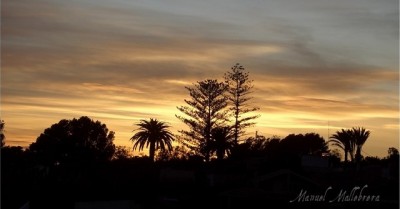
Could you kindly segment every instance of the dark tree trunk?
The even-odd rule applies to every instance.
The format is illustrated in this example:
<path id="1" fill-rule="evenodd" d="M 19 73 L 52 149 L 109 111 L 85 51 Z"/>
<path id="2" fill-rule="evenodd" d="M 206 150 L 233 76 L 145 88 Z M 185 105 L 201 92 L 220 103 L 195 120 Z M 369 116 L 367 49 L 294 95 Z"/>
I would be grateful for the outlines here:
<path id="1" fill-rule="evenodd" d="M 225 153 L 225 149 L 221 148 L 217 149 L 217 158 L 219 161 L 223 160 Z"/>
<path id="2" fill-rule="evenodd" d="M 155 142 L 152 142 L 150 143 L 149 156 L 152 162 L 154 162 L 155 150 Z"/>
<path id="3" fill-rule="evenodd" d="M 360 170 L 361 156 L 361 148 L 359 147 L 357 147 L 355 159 L 356 161 L 356 170 L 358 171 Z"/>

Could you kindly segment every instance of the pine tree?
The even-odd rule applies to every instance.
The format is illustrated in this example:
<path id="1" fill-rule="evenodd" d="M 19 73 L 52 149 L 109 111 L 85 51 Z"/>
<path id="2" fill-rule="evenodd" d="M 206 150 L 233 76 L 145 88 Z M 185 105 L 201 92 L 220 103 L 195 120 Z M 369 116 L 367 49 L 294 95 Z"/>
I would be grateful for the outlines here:
<path id="1" fill-rule="evenodd" d="M 249 73 L 244 71 L 246 70 L 238 63 L 230 69 L 232 71 L 226 72 L 224 77 L 227 88 L 229 107 L 230 112 L 234 119 L 233 130 L 234 143 L 237 145 L 239 140 L 239 137 L 245 133 L 245 128 L 249 127 L 255 124 L 255 123 L 251 121 L 259 117 L 259 115 L 249 115 L 247 114 L 259 110 L 259 107 L 250 107 L 249 102 L 252 98 L 248 95 L 253 92 L 250 90 L 254 87 L 252 84 L 253 80 L 249 80 Z"/>
<path id="2" fill-rule="evenodd" d="M 225 83 L 210 79 L 198 82 L 192 87 L 185 87 L 189 92 L 191 99 L 189 100 L 184 100 L 188 106 L 181 106 L 176 108 L 186 115 L 186 117 L 177 115 L 175 116 L 186 124 L 190 130 L 181 130 L 182 137 L 179 141 L 193 152 L 204 157 L 206 161 L 209 161 L 211 152 L 211 133 L 214 128 L 224 124 L 227 120 L 225 116 L 227 103 L 226 98 L 224 95 L 226 88 Z"/>

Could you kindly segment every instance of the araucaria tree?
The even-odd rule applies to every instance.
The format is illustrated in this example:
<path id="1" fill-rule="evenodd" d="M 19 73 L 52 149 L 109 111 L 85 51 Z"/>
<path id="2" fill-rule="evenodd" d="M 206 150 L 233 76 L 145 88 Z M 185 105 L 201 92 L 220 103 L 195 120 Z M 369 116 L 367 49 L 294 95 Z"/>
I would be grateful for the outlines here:
<path id="1" fill-rule="evenodd" d="M 251 107 L 249 103 L 250 98 L 249 95 L 253 87 L 252 83 L 253 81 L 249 79 L 249 73 L 238 63 L 234 66 L 233 66 L 229 72 L 225 73 L 225 82 L 227 86 L 227 90 L 229 105 L 228 103 L 230 112 L 234 119 L 233 130 L 234 143 L 238 144 L 239 137 L 245 133 L 245 128 L 246 128 L 255 124 L 255 123 L 251 121 L 259 117 L 259 115 L 249 115 L 249 113 L 253 112 L 259 109 L 258 107 Z"/>
<path id="2" fill-rule="evenodd" d="M 222 82 L 215 80 L 208 79 L 203 81 L 198 82 L 192 87 L 185 87 L 189 92 L 191 99 L 189 100 L 184 100 L 188 106 L 181 106 L 176 108 L 187 116 L 176 115 L 176 117 L 186 124 L 190 130 L 181 130 L 182 137 L 180 142 L 196 154 L 204 157 L 206 161 L 209 161 L 212 150 L 211 149 L 211 141 L 212 139 L 211 134 L 213 129 L 222 125 L 227 121 L 225 108 L 227 107 L 227 102 L 224 94 L 226 90 L 226 85 Z"/>

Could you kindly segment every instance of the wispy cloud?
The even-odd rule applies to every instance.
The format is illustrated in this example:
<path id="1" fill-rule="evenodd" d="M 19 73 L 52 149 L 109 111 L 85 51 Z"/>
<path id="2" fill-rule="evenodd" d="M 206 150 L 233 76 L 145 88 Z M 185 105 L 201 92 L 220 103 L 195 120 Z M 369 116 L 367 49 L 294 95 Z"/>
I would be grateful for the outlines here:
<path id="1" fill-rule="evenodd" d="M 261 107 L 257 126 L 248 131 L 257 130 L 264 133 L 283 135 L 293 132 L 318 131 L 325 133 L 327 121 L 331 121 L 331 129 L 362 125 L 372 129 L 370 152 L 380 156 L 386 154 L 381 142 L 389 147 L 398 145 L 398 93 L 398 2 L 393 0 L 383 2 L 350 0 L 328 1 L 313 0 L 261 1 L 188 1 L 174 0 L 158 2 L 148 1 L 100 1 L 88 0 L 80 1 L 40 0 L 33 2 L 26 0 L 2 0 L 2 118 L 6 119 L 8 139 L 12 141 L 33 141 L 47 127 L 61 119 L 87 115 L 100 120 L 117 132 L 117 143 L 128 145 L 135 121 L 145 118 L 154 117 L 167 121 L 177 130 L 183 126 L 174 116 L 188 94 L 184 87 L 203 79 L 212 78 L 222 79 L 223 73 L 238 61 L 245 66 L 254 82 L 254 103 Z"/>

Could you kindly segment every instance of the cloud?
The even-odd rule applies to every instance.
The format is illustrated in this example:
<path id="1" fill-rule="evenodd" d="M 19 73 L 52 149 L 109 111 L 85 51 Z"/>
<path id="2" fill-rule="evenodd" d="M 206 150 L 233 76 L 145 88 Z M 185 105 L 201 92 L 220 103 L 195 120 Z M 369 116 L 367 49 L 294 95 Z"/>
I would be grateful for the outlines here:
<path id="1" fill-rule="evenodd" d="M 174 118 L 177 108 L 188 96 L 185 86 L 207 78 L 221 78 L 238 61 L 249 71 L 255 85 L 253 103 L 259 106 L 262 116 L 252 130 L 257 129 L 261 132 L 284 134 L 293 131 L 324 130 L 327 119 L 333 122 L 335 128 L 347 127 L 357 123 L 374 128 L 374 137 L 388 137 L 387 144 L 393 144 L 398 135 L 394 130 L 395 119 L 398 115 L 398 21 L 398 2 L 392 0 L 383 2 L 351 0 L 330 2 L 317 0 L 244 2 L 240 1 L 168 1 L 159 2 L 141 1 L 81 1 L 37 0 L 34 4 L 29 0 L 2 1 L 2 116 L 6 121 L 10 136 L 26 141 L 31 137 L 33 141 L 44 128 L 62 119 L 86 115 L 99 119 L 117 132 L 117 143 L 126 143 L 132 133 L 133 122 L 145 118 L 154 117 L 170 122 L 176 130 L 182 128 L 182 124 Z M 32 127 L 28 130 L 21 130 L 20 127 Z M 387 153 L 381 150 L 375 153 Z"/>

